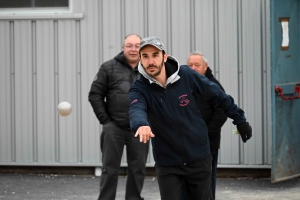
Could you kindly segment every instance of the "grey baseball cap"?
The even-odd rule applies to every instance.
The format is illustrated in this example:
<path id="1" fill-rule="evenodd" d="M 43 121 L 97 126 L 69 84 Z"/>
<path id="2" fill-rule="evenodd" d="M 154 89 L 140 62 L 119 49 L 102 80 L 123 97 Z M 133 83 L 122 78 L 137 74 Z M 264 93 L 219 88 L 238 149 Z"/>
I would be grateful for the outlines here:
<path id="1" fill-rule="evenodd" d="M 158 38 L 154 36 L 150 37 L 143 38 L 140 44 L 139 52 L 143 47 L 145 47 L 147 45 L 151 45 L 162 51 L 165 51 L 164 45 L 159 38 Z"/>

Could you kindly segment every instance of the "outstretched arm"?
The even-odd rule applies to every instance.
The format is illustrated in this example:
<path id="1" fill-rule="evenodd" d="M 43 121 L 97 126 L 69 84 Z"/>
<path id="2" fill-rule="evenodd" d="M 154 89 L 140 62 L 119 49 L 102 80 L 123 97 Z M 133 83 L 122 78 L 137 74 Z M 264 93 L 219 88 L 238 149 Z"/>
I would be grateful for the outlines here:
<path id="1" fill-rule="evenodd" d="M 246 119 L 243 110 L 235 104 L 234 99 L 229 95 L 224 92 L 220 87 L 220 86 L 214 83 L 209 81 L 207 78 L 200 75 L 196 72 L 192 72 L 194 73 L 194 81 L 197 89 L 199 93 L 205 97 L 211 104 L 224 110 L 225 113 L 229 118 L 233 119 L 233 124 L 235 124 L 241 136 L 244 143 L 252 137 L 252 129 L 248 122 L 246 122 Z"/>
<path id="2" fill-rule="evenodd" d="M 148 120 L 147 116 L 147 103 L 145 98 L 141 92 L 137 89 L 130 89 L 129 94 L 130 104 L 129 113 L 130 125 L 133 132 L 136 132 L 135 137 L 140 137 L 140 142 L 142 142 L 147 143 L 150 138 L 154 137 L 154 135 L 151 130 Z"/>

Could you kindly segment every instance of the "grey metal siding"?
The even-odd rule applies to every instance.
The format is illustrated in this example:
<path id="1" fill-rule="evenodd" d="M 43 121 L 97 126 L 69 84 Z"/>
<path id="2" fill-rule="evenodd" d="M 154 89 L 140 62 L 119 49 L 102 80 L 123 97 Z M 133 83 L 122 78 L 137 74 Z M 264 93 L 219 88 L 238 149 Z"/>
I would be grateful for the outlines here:
<path id="1" fill-rule="evenodd" d="M 230 133 L 236 128 L 229 119 L 223 128 L 219 161 L 219 167 L 269 167 L 271 163 L 270 66 L 269 29 L 269 0 L 228 0 L 224 1 L 198 0 L 183 1 L 179 0 L 113 0 L 101 1 L 95 0 L 83 1 L 74 1 L 82 5 L 83 18 L 54 17 L 49 19 L 39 18 L 10 19 L 0 18 L 0 87 L 1 91 L 0 104 L 0 165 L 93 166 L 101 166 L 100 137 L 102 128 L 96 118 L 88 101 L 88 93 L 93 79 L 102 63 L 112 58 L 122 50 L 121 46 L 125 36 L 130 33 L 139 33 L 142 37 L 156 35 L 166 44 L 167 53 L 176 57 L 181 64 L 185 64 L 189 53 L 196 50 L 203 52 L 207 57 L 214 74 L 220 81 L 226 90 L 246 112 L 246 116 L 253 128 L 253 138 L 244 145 L 239 137 Z M 71 102 L 73 110 L 71 115 L 67 117 L 58 116 L 56 109 L 60 101 Z M 147 166 L 154 166 L 151 147 Z M 126 166 L 125 151 L 121 165 Z M 82 16 L 79 12 L 76 16 Z"/>
<path id="2" fill-rule="evenodd" d="M 238 53 L 239 49 L 238 20 L 238 8 L 237 1 L 233 0 L 228 1 L 219 1 L 217 6 L 218 20 L 218 33 L 217 31 L 218 39 L 218 43 L 216 56 L 218 57 L 218 61 L 215 66 L 219 66 L 219 80 L 222 84 L 225 89 L 226 93 L 230 94 L 235 100 L 238 105 L 244 109 L 242 105 L 239 98 L 239 87 L 241 83 L 238 83 L 238 79 L 239 75 L 238 71 L 239 61 Z M 235 135 L 231 134 L 231 131 L 236 128 L 233 126 L 229 118 L 225 125 L 222 129 L 221 142 L 220 155 L 219 159 L 220 163 L 229 164 L 240 164 L 241 159 L 240 155 L 243 151 L 243 146 L 240 141 L 240 138 Z"/>

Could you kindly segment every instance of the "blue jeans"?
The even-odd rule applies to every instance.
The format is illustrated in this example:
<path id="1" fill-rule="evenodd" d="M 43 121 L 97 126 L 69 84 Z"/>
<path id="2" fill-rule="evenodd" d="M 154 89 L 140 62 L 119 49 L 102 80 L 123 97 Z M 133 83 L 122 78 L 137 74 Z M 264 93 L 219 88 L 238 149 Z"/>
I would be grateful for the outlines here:
<path id="1" fill-rule="evenodd" d="M 213 199 L 215 199 L 215 195 L 216 181 L 216 175 L 218 159 L 218 150 L 211 150 L 212 161 L 212 165 L 211 182 L 211 189 L 213 197 Z M 181 200 L 189 200 L 186 189 L 185 184 L 183 184 L 181 198 Z"/>

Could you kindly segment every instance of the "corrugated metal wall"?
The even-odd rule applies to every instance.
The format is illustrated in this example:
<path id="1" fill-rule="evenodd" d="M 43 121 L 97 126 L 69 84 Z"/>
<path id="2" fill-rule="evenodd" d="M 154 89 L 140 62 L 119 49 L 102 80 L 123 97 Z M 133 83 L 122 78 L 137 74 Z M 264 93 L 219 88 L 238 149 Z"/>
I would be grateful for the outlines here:
<path id="1" fill-rule="evenodd" d="M 101 128 L 92 110 L 87 98 L 91 83 L 102 62 L 110 59 L 120 52 L 124 37 L 130 33 L 139 33 L 142 37 L 155 35 L 161 38 L 167 48 L 167 52 L 175 57 L 184 65 L 190 51 L 199 50 L 206 54 L 213 72 L 223 85 L 227 93 L 231 94 L 246 113 L 247 118 L 253 128 L 253 138 L 245 144 L 236 136 L 231 133 L 234 127 L 229 119 L 222 130 L 222 139 L 219 159 L 220 167 L 270 167 L 271 161 L 270 71 L 269 26 L 269 0 L 191 0 L 187 1 L 177 0 L 102 0 L 72 0 L 82 8 L 83 18 L 51 17 L 47 19 L 36 17 L 20 19 L 6 17 L 0 14 L 0 84 L 1 93 L 0 102 L 0 165 L 92 166 L 101 166 L 101 154 L 99 148 Z M 59 117 L 56 111 L 57 106 L 60 101 L 69 101 L 73 107 L 73 113 L 67 117 Z M 147 166 L 153 166 L 154 162 L 151 152 Z M 121 164 L 126 166 L 126 155 Z"/>

